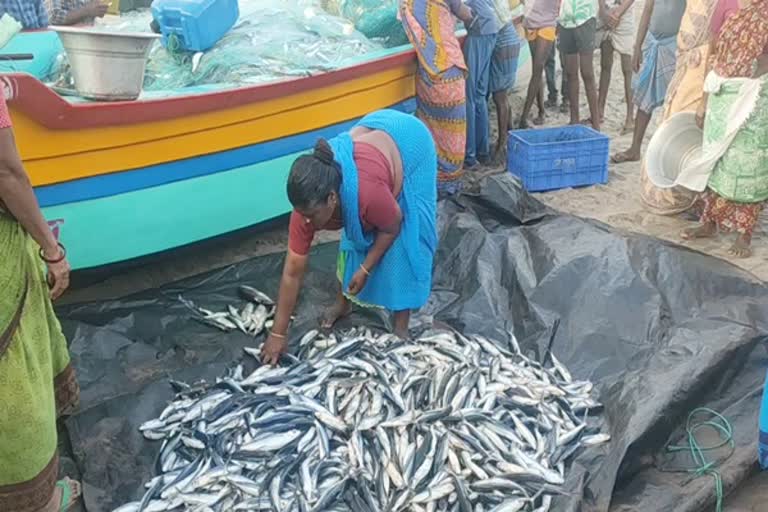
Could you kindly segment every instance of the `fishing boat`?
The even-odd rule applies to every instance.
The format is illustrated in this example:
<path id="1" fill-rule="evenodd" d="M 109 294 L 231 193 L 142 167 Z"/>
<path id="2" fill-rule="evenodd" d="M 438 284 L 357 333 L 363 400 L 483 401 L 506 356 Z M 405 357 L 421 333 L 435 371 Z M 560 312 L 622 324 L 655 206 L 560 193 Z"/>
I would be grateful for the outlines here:
<path id="1" fill-rule="evenodd" d="M 91 269 L 162 252 L 265 223 L 291 212 L 284 185 L 294 157 L 312 147 L 319 137 L 330 138 L 351 127 L 355 121 L 372 111 L 389 107 L 412 113 L 415 109 L 414 90 L 415 54 L 409 45 L 375 52 L 335 70 L 311 76 L 225 90 L 203 89 L 168 97 L 144 95 L 138 100 L 127 102 L 83 102 L 62 97 L 34 76 L 34 69 L 46 67 L 38 61 L 25 73 L 0 74 L 13 120 L 18 147 L 44 214 L 60 241 L 67 247 L 73 269 Z M 32 33 L 32 44 L 39 47 L 43 38 L 57 38 L 53 32 Z"/>

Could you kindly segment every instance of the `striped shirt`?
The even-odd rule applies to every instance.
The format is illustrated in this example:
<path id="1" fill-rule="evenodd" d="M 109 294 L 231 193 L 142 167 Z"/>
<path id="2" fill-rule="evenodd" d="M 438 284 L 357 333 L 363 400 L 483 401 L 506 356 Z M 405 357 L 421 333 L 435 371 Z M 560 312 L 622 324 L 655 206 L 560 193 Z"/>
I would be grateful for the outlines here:
<path id="1" fill-rule="evenodd" d="M 45 28 L 49 25 L 49 20 L 47 11 L 42 0 L 0 0 L 0 16 L 6 13 L 21 23 L 24 29 L 40 29 Z"/>
<path id="2" fill-rule="evenodd" d="M 69 12 L 84 6 L 91 2 L 91 0 L 48 0 L 51 4 L 50 8 L 51 24 L 63 24 L 65 21 Z M 93 18 L 89 20 L 82 20 L 82 22 L 93 22 Z"/>

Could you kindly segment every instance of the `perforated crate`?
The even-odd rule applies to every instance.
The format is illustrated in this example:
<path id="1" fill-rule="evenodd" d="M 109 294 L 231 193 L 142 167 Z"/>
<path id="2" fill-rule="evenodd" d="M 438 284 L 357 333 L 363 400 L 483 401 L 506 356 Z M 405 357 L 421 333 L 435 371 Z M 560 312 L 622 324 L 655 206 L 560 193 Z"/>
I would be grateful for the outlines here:
<path id="1" fill-rule="evenodd" d="M 603 134 L 583 125 L 574 125 L 556 128 L 521 130 L 511 131 L 508 140 L 508 170 L 520 179 L 526 189 L 531 192 L 542 191 L 607 183 L 610 139 Z"/>

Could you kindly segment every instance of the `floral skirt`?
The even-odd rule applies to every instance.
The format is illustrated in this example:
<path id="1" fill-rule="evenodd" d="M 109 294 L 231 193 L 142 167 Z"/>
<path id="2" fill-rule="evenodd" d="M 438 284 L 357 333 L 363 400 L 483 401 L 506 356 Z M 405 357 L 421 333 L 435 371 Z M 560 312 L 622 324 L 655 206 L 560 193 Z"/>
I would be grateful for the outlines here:
<path id="1" fill-rule="evenodd" d="M 701 205 L 702 209 L 701 222 L 706 223 L 715 223 L 721 231 L 736 232 L 740 234 L 751 236 L 766 202 L 752 203 L 740 203 L 727 199 L 708 189 L 701 196 Z"/>

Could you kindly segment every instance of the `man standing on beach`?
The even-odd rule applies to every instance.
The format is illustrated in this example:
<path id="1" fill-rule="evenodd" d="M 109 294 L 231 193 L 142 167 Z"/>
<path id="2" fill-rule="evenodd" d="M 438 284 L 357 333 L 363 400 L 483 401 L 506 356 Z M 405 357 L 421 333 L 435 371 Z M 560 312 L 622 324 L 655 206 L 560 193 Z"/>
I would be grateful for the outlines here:
<path id="1" fill-rule="evenodd" d="M 494 0 L 465 0 L 465 4 L 470 8 L 474 19 L 467 25 L 467 35 L 464 45 L 464 56 L 468 71 L 466 82 L 466 96 L 467 120 L 465 170 L 471 170 L 479 164 L 489 164 L 491 159 L 490 153 L 488 99 L 490 92 L 490 80 L 492 59 L 500 26 L 500 21 L 496 13 Z"/>
<path id="2" fill-rule="evenodd" d="M 598 15 L 597 40 L 601 53 L 601 68 L 599 90 L 599 101 L 600 123 L 604 121 L 606 103 L 609 90 L 614 58 L 614 52 L 619 53 L 624 81 L 625 99 L 627 108 L 624 126 L 622 133 L 628 133 L 632 131 L 634 122 L 633 117 L 632 94 L 632 68 L 631 64 L 635 31 L 633 10 L 634 0 L 598 0 Z"/>
<path id="3" fill-rule="evenodd" d="M 534 124 L 542 124 L 544 120 L 544 108 L 542 82 L 546 62 L 557 37 L 557 21 L 560 5 L 560 0 L 524 0 L 525 11 L 523 24 L 525 28 L 532 58 L 532 73 L 523 109 L 519 123 L 521 129 L 528 128 L 528 117 L 535 101 L 538 103 L 539 116 Z"/>
<path id="4" fill-rule="evenodd" d="M 676 68 L 677 35 L 686 6 L 686 0 L 646 0 L 645 6 L 638 31 L 632 63 L 636 74 L 633 84 L 634 102 L 637 106 L 637 113 L 632 145 L 628 150 L 614 155 L 611 160 L 615 163 L 620 163 L 640 160 L 642 142 L 654 110 L 663 105 L 668 87 Z"/>
<path id="5" fill-rule="evenodd" d="M 598 110 L 598 102 L 593 63 L 595 40 L 597 7 L 596 0 L 562 0 L 559 21 L 559 38 L 560 50 L 565 60 L 564 66 L 567 78 L 571 125 L 580 123 L 579 102 L 579 71 L 583 80 L 591 116 L 592 127 L 596 130 L 600 131 L 600 116 Z"/>

